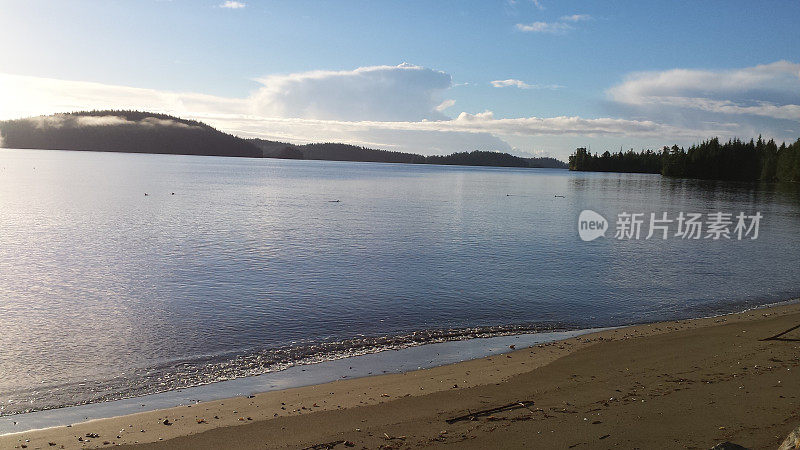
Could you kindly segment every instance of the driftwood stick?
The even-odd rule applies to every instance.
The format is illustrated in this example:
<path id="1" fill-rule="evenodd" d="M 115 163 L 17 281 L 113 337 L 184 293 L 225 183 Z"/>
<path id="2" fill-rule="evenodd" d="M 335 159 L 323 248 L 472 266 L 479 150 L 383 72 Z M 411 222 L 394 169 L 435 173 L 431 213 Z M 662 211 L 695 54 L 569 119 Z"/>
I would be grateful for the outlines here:
<path id="1" fill-rule="evenodd" d="M 529 406 L 531 406 L 535 403 L 532 401 L 521 401 L 494 408 L 479 411 L 445 420 L 449 424 L 466 420 L 473 420 L 478 417 L 490 415 L 494 413 L 508 411 L 518 409 L 525 408 L 530 410 Z"/>
<path id="2" fill-rule="evenodd" d="M 302 450 L 328 450 L 333 448 L 340 444 L 346 444 L 346 441 L 342 440 L 335 441 L 324 443 L 313 445 L 309 447 L 306 447 Z"/>
<path id="3" fill-rule="evenodd" d="M 797 325 L 775 335 L 761 340 L 763 341 L 776 340 L 781 340 L 780 337 L 796 329 L 800 328 L 800 325 Z"/>

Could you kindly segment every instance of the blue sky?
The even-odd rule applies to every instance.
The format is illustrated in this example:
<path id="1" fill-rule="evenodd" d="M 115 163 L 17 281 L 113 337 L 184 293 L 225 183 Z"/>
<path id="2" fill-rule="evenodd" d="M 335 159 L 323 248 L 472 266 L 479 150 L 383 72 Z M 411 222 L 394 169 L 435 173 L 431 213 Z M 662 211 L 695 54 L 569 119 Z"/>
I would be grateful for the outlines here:
<path id="1" fill-rule="evenodd" d="M 220 1 L 0 1 L 0 40 L 3 44 L 0 83 L 0 119 L 58 112 L 65 108 L 106 107 L 150 109 L 203 119 L 231 133 L 294 141 L 338 140 L 426 154 L 478 148 L 566 157 L 577 145 L 590 145 L 596 150 L 688 144 L 710 136 L 744 136 L 754 132 L 792 141 L 800 136 L 800 26 L 800 1 L 688 1 L 684 2 L 544 0 L 452 1 L 329 1 L 309 0 L 228 2 Z M 422 121 L 443 122 L 435 127 Z"/>

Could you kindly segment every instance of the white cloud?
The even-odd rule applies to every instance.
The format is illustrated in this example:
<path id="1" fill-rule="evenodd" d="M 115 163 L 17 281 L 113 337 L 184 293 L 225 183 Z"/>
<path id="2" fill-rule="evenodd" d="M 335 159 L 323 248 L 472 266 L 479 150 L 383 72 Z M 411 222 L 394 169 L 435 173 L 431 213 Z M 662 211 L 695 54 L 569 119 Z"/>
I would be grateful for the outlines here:
<path id="1" fill-rule="evenodd" d="M 659 72 L 643 72 L 630 75 L 620 84 L 609 89 L 606 94 L 614 101 L 629 106 L 648 109 L 665 108 L 703 111 L 728 115 L 751 115 L 777 119 L 800 121 L 800 64 L 783 61 L 739 69 L 721 71 L 676 69 Z"/>
<path id="2" fill-rule="evenodd" d="M 532 85 L 525 82 L 521 80 L 515 79 L 508 79 L 504 80 L 497 80 L 491 81 L 491 85 L 496 88 L 511 87 L 515 87 L 521 89 L 558 89 L 564 86 L 552 84 L 554 85 L 540 85 L 536 84 Z"/>
<path id="3" fill-rule="evenodd" d="M 442 102 L 441 96 L 444 90 L 450 87 L 452 82 L 450 75 L 440 71 L 404 63 L 397 66 L 374 66 L 345 71 L 315 71 L 265 77 L 257 80 L 264 85 L 253 95 L 254 113 L 272 117 L 359 120 L 407 120 L 440 119 L 445 117 L 437 108 Z"/>
<path id="4" fill-rule="evenodd" d="M 517 29 L 523 32 L 534 32 L 538 33 L 561 34 L 573 29 L 571 25 L 561 22 L 554 22 L 550 23 L 546 22 L 534 22 L 530 24 L 516 24 Z"/>
<path id="5" fill-rule="evenodd" d="M 79 81 L 69 81 L 56 79 L 14 75 L 0 73 L 0 119 L 16 118 L 82 110 L 103 109 L 132 109 L 181 114 L 190 111 L 215 111 L 219 113 L 240 113 L 247 110 L 250 103 L 247 99 L 227 98 L 202 94 L 174 92 Z"/>
<path id="6" fill-rule="evenodd" d="M 491 85 L 498 88 L 503 87 L 507 87 L 511 86 L 520 88 L 521 89 L 529 89 L 533 87 L 521 80 L 513 79 L 508 79 L 506 80 L 497 80 L 491 81 Z"/>
<path id="7" fill-rule="evenodd" d="M 585 14 L 575 14 L 571 15 L 562 16 L 561 21 L 573 22 L 588 21 L 593 19 L 591 15 Z"/>
<path id="8" fill-rule="evenodd" d="M 446 99 L 434 109 L 438 110 L 437 111 L 441 112 L 455 105 L 456 101 L 452 99 Z"/>
<path id="9" fill-rule="evenodd" d="M 574 29 L 574 26 L 569 23 L 583 22 L 593 20 L 593 17 L 587 14 L 574 14 L 562 16 L 559 21 L 553 22 L 545 22 L 539 21 L 528 24 L 524 24 L 520 23 L 516 24 L 516 28 L 520 31 L 525 32 L 546 33 L 553 34 L 563 34 Z"/>
<path id="10" fill-rule="evenodd" d="M 246 7 L 246 4 L 242 2 L 229 0 L 219 5 L 220 8 L 233 9 L 241 9 Z"/>

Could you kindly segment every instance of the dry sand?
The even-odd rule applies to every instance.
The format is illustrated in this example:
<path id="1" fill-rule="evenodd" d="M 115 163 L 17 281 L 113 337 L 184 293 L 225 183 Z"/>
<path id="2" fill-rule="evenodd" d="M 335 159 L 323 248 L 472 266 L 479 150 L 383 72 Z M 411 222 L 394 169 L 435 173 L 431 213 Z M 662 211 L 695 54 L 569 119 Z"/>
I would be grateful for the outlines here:
<path id="1" fill-rule="evenodd" d="M 720 317 L 644 325 L 606 331 L 467 362 L 401 374 L 376 376 L 223 400 L 10 435 L 0 436 L 0 448 L 92 448 L 122 445 L 138 449 L 285 448 L 397 448 L 451 446 L 459 448 L 708 448 L 726 440 L 751 448 L 776 448 L 787 434 L 800 423 L 800 329 L 786 335 L 784 340 L 761 340 L 800 324 L 800 304 L 790 304 Z M 474 415 L 479 411 L 510 405 L 510 410 Z M 469 414 L 475 417 L 450 423 L 446 420 Z"/>

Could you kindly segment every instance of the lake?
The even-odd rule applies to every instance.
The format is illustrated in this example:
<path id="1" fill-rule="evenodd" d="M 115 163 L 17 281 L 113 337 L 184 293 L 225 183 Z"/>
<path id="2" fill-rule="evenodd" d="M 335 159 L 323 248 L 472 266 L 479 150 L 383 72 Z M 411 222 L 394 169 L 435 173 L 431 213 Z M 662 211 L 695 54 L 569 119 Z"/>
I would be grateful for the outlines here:
<path id="1" fill-rule="evenodd" d="M 579 173 L 562 170 L 389 164 L 1 149 L 0 164 L 0 415 L 141 395 L 272 371 L 298 364 L 437 341 L 528 332 L 579 329 L 721 314 L 800 296 L 800 190 L 799 186 L 669 179 L 647 174 Z M 761 214 L 758 239 L 683 239 L 676 237 L 647 239 L 647 219 L 640 239 L 615 239 L 614 226 L 621 212 L 677 216 L 680 212 Z M 609 221 L 606 236 L 586 243 L 578 237 L 578 215 L 589 208 Z"/>

